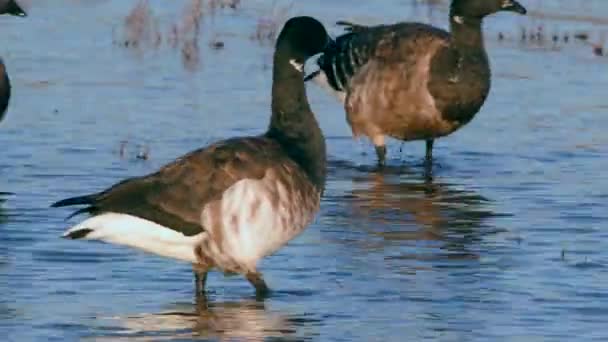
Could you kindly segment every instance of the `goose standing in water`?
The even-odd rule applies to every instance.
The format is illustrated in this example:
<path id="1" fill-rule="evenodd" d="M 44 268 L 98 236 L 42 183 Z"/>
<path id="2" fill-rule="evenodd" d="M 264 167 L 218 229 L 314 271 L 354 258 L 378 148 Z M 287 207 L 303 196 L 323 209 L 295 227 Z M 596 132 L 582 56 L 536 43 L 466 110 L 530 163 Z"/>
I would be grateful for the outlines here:
<path id="1" fill-rule="evenodd" d="M 0 122 L 4 118 L 9 102 L 11 94 L 11 85 L 5 65 L 3 60 L 0 57 Z M 23 17 L 27 15 L 25 11 L 13 0 L 0 0 L 0 14 L 8 14 Z"/>
<path id="2" fill-rule="evenodd" d="M 286 22 L 278 38 L 274 55 L 271 116 L 269 127 L 265 135 L 227 139 L 190 153 L 163 167 L 156 173 L 123 181 L 99 193 L 58 201 L 53 207 L 86 205 L 74 214 L 89 213 L 91 217 L 67 230 L 63 236 L 70 239 L 98 240 L 136 248 L 159 255 L 192 263 L 194 267 L 197 293 L 204 291 L 207 273 L 213 267 L 225 272 L 243 274 L 260 295 L 269 290 L 256 267 L 259 259 L 274 253 L 303 231 L 318 211 L 326 177 L 326 154 L 324 138 L 308 102 L 303 77 L 303 65 L 307 59 L 323 50 L 330 39 L 323 25 L 312 17 L 295 17 Z"/>
<path id="3" fill-rule="evenodd" d="M 483 40 L 482 25 L 484 17 L 500 11 L 509 11 L 525 14 L 527 10 L 515 0 L 453 0 L 450 7 L 450 32 L 422 23 L 402 23 L 367 27 L 345 23 L 349 32 L 337 38 L 317 60 L 320 70 L 305 78 L 313 79 L 337 92 L 344 102 L 347 118 L 354 136 L 364 135 L 370 138 L 375 146 L 379 165 L 384 165 L 386 156 L 385 135 L 405 141 L 426 140 L 426 162 L 432 161 L 433 140 L 452 133 L 470 121 L 481 108 L 490 90 L 490 67 Z"/>
<path id="4" fill-rule="evenodd" d="M 6 68 L 3 60 L 0 56 L 0 122 L 4 117 L 6 112 L 9 104 L 11 93 L 11 85 L 10 80 L 6 71 Z"/>
<path id="5" fill-rule="evenodd" d="M 0 14 L 9 14 L 22 17 L 27 16 L 27 14 L 23 9 L 16 1 L 17 0 L 0 0 Z"/>

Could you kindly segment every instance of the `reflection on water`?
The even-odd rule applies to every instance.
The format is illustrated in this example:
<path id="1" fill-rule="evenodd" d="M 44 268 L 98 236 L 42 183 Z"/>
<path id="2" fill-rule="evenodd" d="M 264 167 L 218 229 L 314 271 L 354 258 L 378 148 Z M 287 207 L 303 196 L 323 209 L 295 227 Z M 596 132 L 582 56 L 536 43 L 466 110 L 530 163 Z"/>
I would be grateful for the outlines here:
<path id="1" fill-rule="evenodd" d="M 407 176 L 387 176 L 382 173 L 373 173 L 368 175 L 353 178 L 354 188 L 352 192 L 353 203 L 358 209 L 355 213 L 359 214 L 359 219 L 365 219 L 384 224 L 404 224 L 411 222 L 420 227 L 419 234 L 415 234 L 410 237 L 403 235 L 400 239 L 440 239 L 448 230 L 463 229 L 473 230 L 479 227 L 483 220 L 493 214 L 482 206 L 489 200 L 473 192 L 461 188 L 457 185 Z"/>
<path id="2" fill-rule="evenodd" d="M 196 304 L 176 304 L 171 309 L 158 313 L 147 313 L 107 319 L 102 319 L 104 325 L 113 325 L 117 323 L 117 327 L 109 329 L 118 331 L 105 337 L 112 341 L 121 339 L 136 340 L 149 340 L 152 335 L 157 340 L 183 338 L 208 338 L 222 340 L 236 340 L 261 341 L 269 338 L 292 339 L 296 337 L 311 334 L 308 328 L 319 321 L 300 316 L 290 316 L 269 310 L 263 302 L 254 300 L 244 300 L 236 302 L 208 302 L 204 300 L 198 300 Z M 104 329 L 104 335 L 108 335 L 108 329 Z"/>
<path id="3" fill-rule="evenodd" d="M 426 172 L 401 168 L 386 168 L 382 170 L 374 170 L 367 167 L 354 167 L 344 162 L 331 162 L 330 173 L 338 179 L 346 177 L 345 173 L 350 173 L 351 188 L 344 189 L 345 193 L 329 200 L 347 204 L 345 217 L 349 217 L 357 228 L 382 239 L 371 243 L 367 240 L 367 247 L 380 248 L 386 244 L 402 244 L 410 241 L 412 245 L 419 241 L 436 241 L 441 243 L 439 248 L 443 254 L 434 257 L 461 258 L 478 258 L 476 254 L 467 247 L 480 241 L 483 234 L 490 233 L 483 225 L 488 218 L 497 216 L 490 207 L 491 201 L 479 194 L 460 185 L 429 177 Z"/>
<path id="4" fill-rule="evenodd" d="M 1 224 L 5 223 L 7 219 L 7 215 L 4 208 L 3 207 L 4 202 L 5 202 L 8 195 L 10 195 L 10 193 L 2 192 L 0 192 L 0 224 Z"/>
<path id="5" fill-rule="evenodd" d="M 10 300 L 4 297 L 0 297 L 0 321 L 10 319 L 16 317 L 16 311 L 12 308 L 10 304 Z M 5 210 L 3 207 L 4 203 L 9 195 L 11 195 L 10 193 L 0 192 L 0 234 L 4 235 L 2 229 L 2 225 L 7 222 L 8 218 Z M 3 244 L 0 244 L 0 274 L 3 274 L 5 272 L 5 268 L 9 265 L 8 252 L 6 248 Z M 6 237 L 2 236 L 0 239 L 4 239 Z M 2 281 L 0 278 L 0 285 Z"/>

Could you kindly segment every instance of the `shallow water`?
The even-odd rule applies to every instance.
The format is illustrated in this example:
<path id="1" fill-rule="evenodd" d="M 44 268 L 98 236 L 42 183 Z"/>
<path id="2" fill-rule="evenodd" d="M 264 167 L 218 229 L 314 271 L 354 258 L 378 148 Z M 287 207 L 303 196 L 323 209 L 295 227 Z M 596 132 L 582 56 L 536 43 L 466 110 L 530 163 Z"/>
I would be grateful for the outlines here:
<path id="1" fill-rule="evenodd" d="M 239 11 L 222 10 L 204 19 L 199 58 L 184 61 L 179 48 L 144 46 L 133 49 L 120 46 L 122 23 L 134 2 L 121 0 L 93 1 L 60 0 L 31 2 L 28 19 L 0 17 L 5 43 L 0 50 L 13 81 L 14 94 L 7 117 L 0 125 L 0 295 L 0 332 L 11 341 L 83 339 L 268 339 L 484 341 L 598 341 L 608 339 L 608 253 L 608 174 L 607 60 L 593 55 L 589 45 L 578 42 L 557 45 L 519 42 L 520 28 L 545 25 L 547 33 L 589 30 L 593 40 L 607 27 L 582 20 L 523 18 L 505 14 L 488 19 L 486 39 L 494 74 L 492 93 L 479 115 L 465 129 L 436 143 L 436 163 L 432 180 L 425 178 L 421 162 L 425 144 L 390 142 L 390 166 L 383 172 L 374 171 L 374 150 L 364 141 L 354 143 L 338 102 L 312 85 L 308 94 L 327 138 L 330 157 L 327 188 L 318 219 L 298 238 L 260 266 L 275 293 L 263 302 L 255 301 L 251 288 L 243 278 L 211 273 L 209 307 L 194 304 L 191 266 L 113 246 L 59 239 L 69 211 L 47 208 L 51 202 L 69 196 L 100 190 L 126 177 L 145 174 L 185 152 L 220 138 L 263 132 L 269 115 L 270 46 L 250 39 L 260 18 L 272 11 L 267 1 L 247 1 Z M 445 26 L 445 9 L 409 6 L 410 1 L 368 1 L 356 6 L 346 0 L 297 2 L 288 13 L 316 15 L 329 25 L 338 18 L 373 24 L 413 18 Z M 522 0 L 536 12 L 602 17 L 608 16 L 606 1 L 560 1 L 541 9 L 538 1 Z M 163 37 L 182 12 L 184 1 L 166 2 L 151 1 Z M 225 49 L 215 50 L 208 47 L 211 41 L 223 40 Z M 507 37 L 502 42 L 495 39 L 500 31 Z M 146 161 L 135 157 L 142 153 L 150 154 Z"/>

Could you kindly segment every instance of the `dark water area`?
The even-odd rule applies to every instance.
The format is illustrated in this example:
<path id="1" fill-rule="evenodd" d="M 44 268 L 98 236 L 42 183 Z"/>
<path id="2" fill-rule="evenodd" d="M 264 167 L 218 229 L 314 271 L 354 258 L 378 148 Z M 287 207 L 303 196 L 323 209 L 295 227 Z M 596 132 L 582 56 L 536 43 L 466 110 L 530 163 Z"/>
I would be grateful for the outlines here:
<path id="1" fill-rule="evenodd" d="M 351 1 L 242 1 L 236 10 L 204 7 L 200 35 L 188 30 L 188 1 L 150 1 L 149 31 L 125 28 L 125 19 L 136 2 L 119 0 L 30 1 L 28 18 L 0 17 L 4 42 L 0 49 L 13 83 L 13 96 L 6 118 L 0 124 L 0 333 L 11 341 L 48 340 L 238 340 L 415 341 L 608 341 L 608 133 L 608 57 L 595 55 L 592 44 L 601 44 L 608 10 L 606 1 L 521 1 L 533 11 L 527 18 L 502 13 L 486 20 L 486 42 L 494 74 L 491 96 L 475 119 L 459 132 L 436 142 L 434 171 L 430 179 L 422 166 L 424 143 L 390 141 L 388 167 L 381 172 L 374 169 L 375 155 L 368 141 L 353 141 L 339 102 L 311 84 L 308 97 L 327 139 L 330 160 L 327 187 L 317 219 L 300 237 L 259 265 L 274 293 L 265 301 L 256 301 L 245 279 L 210 273 L 208 305 L 194 300 L 191 266 L 111 245 L 63 240 L 60 235 L 73 221 L 65 222 L 68 211 L 48 208 L 57 199 L 100 190 L 124 178 L 146 174 L 174 158 L 217 139 L 263 132 L 269 119 L 272 42 L 264 38 L 288 16 L 306 14 L 318 17 L 335 33 L 334 20 L 345 19 L 369 24 L 413 20 L 447 26 L 445 3 L 431 7 L 424 1 L 367 1 L 353 6 Z M 521 41 L 521 32 L 537 31 L 542 26 L 543 39 Z M 576 32 L 588 32 L 587 42 L 572 38 Z"/>

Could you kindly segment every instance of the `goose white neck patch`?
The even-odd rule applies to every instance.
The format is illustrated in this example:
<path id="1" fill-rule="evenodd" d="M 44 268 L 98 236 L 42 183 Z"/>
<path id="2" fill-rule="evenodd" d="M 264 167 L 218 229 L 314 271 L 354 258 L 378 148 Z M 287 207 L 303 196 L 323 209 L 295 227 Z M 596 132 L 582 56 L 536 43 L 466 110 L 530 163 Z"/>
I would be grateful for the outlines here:
<path id="1" fill-rule="evenodd" d="M 456 15 L 452 17 L 453 21 L 458 24 L 464 24 L 464 18 L 462 16 L 458 16 Z"/>
<path id="2" fill-rule="evenodd" d="M 300 63 L 298 63 L 295 59 L 291 59 L 289 62 L 294 68 L 295 69 L 300 72 L 303 72 L 304 68 L 304 64 Z"/>

